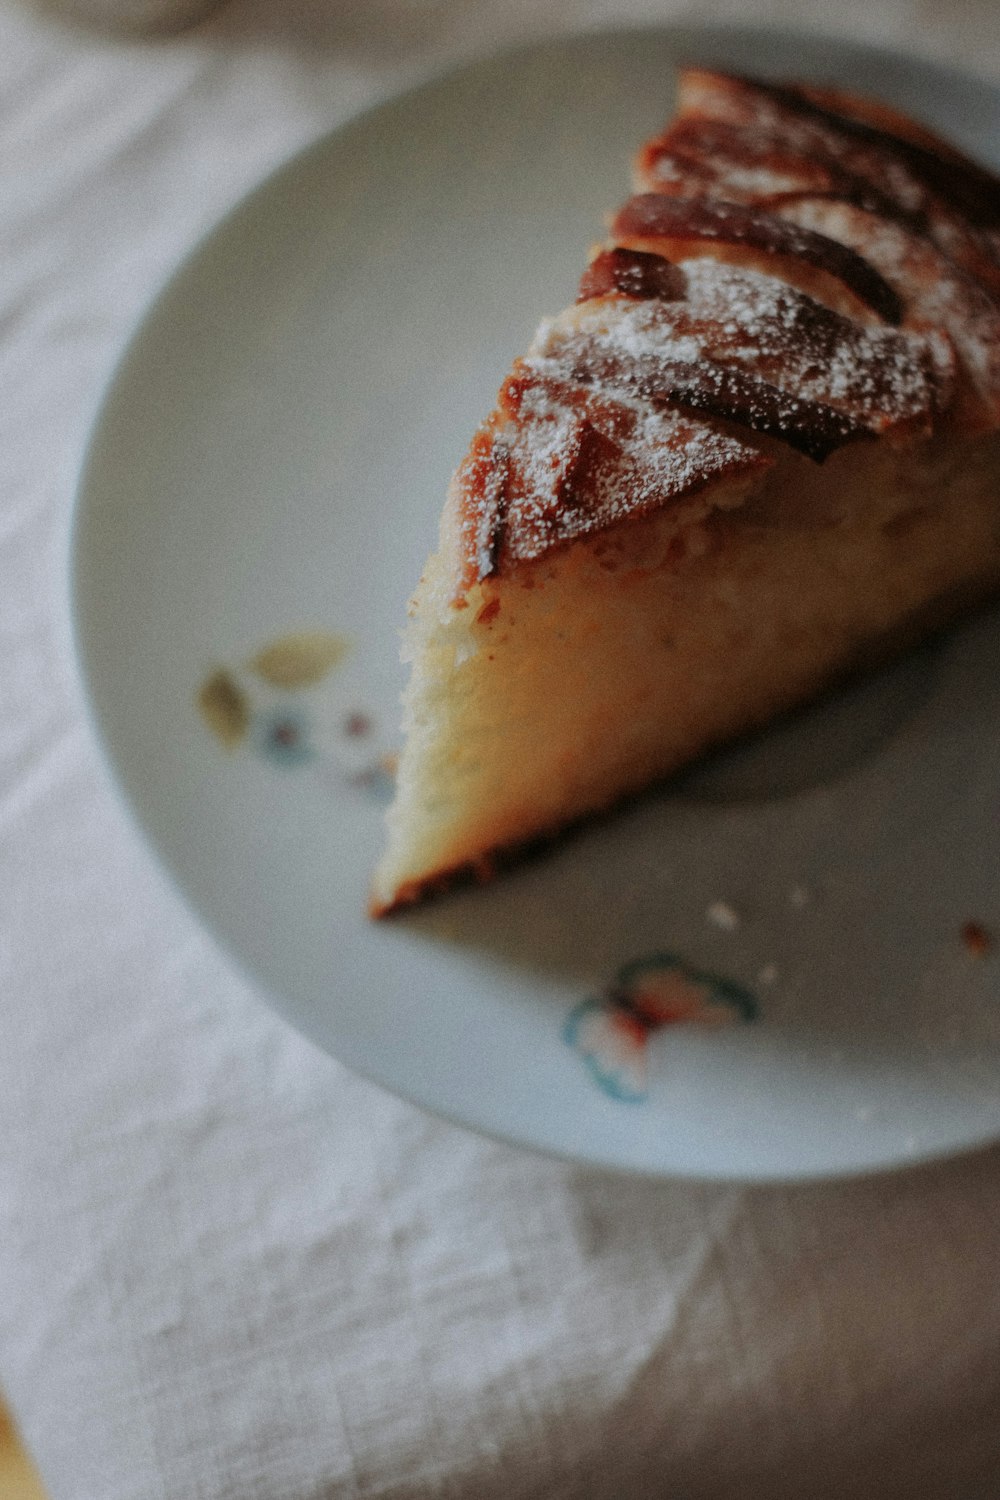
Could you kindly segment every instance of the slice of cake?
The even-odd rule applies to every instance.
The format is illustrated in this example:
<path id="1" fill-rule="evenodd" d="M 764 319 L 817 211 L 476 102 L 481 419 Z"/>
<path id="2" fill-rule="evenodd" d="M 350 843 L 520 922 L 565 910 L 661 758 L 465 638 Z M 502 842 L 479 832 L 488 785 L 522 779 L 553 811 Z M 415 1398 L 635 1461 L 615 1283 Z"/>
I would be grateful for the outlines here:
<path id="1" fill-rule="evenodd" d="M 581 280 L 577 304 L 542 325 L 529 352 L 515 364 L 452 482 L 444 508 L 438 550 L 428 561 L 411 607 L 404 653 L 412 664 L 395 801 L 388 814 L 388 846 L 375 874 L 371 911 L 381 915 L 468 873 L 490 875 L 499 858 L 664 777 L 709 748 L 765 723 L 842 676 L 907 645 L 1000 589 L 1000 182 L 926 130 L 885 107 L 831 90 L 768 84 L 691 69 L 682 74 L 677 118 L 637 156 L 636 188 Z"/>

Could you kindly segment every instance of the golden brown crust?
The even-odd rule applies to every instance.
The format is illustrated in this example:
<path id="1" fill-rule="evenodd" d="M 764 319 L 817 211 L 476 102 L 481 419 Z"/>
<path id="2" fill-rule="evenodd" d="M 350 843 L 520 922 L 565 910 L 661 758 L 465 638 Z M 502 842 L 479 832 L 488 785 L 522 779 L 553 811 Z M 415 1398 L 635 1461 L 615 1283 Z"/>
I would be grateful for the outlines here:
<path id="1" fill-rule="evenodd" d="M 517 360 L 448 491 L 440 553 L 429 560 L 407 637 L 415 669 L 403 710 L 407 743 L 370 911 L 380 917 L 464 879 L 489 880 L 500 865 L 651 785 L 712 746 L 757 727 L 860 665 L 918 638 L 1000 587 L 1000 526 L 995 501 L 1000 458 L 1000 185 L 994 176 L 898 112 L 843 92 L 685 70 L 676 120 L 638 153 L 636 190 L 581 280 L 578 302 L 542 327 L 526 357 Z"/>
<path id="2" fill-rule="evenodd" d="M 840 445 L 873 437 L 925 435 L 950 423 L 979 432 L 1000 422 L 1000 311 L 990 281 L 1000 276 L 984 229 L 1000 202 L 997 179 L 894 110 L 832 90 L 766 83 L 690 68 L 682 74 L 678 117 L 637 158 L 640 193 L 627 202 L 611 223 L 611 243 L 583 274 L 579 302 L 604 310 L 587 335 L 565 313 L 511 373 L 458 474 L 458 514 L 463 556 L 458 591 L 555 548 L 769 466 L 773 440 L 821 462 Z M 974 220 L 960 210 L 974 203 Z"/>
<path id="3" fill-rule="evenodd" d="M 730 199 L 780 213 L 804 195 L 863 209 L 934 244 L 993 297 L 1000 297 L 1000 183 L 996 176 L 897 111 L 833 91 L 732 77 L 701 69 L 687 69 L 681 75 L 679 114 L 665 131 L 641 148 L 636 161 L 636 184 L 643 190 L 673 195 Z"/>
<path id="4" fill-rule="evenodd" d="M 669 401 L 646 400 L 621 380 L 610 388 L 543 360 L 519 361 L 502 388 L 496 414 L 477 436 L 457 478 L 465 557 L 464 586 L 507 572 L 510 567 L 661 509 L 706 488 L 764 472 L 774 462 L 757 447 Z"/>
<path id="5" fill-rule="evenodd" d="M 877 191 L 986 285 L 1000 290 L 1000 253 L 994 235 L 1000 225 L 1000 185 L 995 175 L 949 146 L 942 152 L 934 136 L 912 121 L 904 128 L 902 114 L 842 94 L 842 110 L 821 101 L 823 92 L 792 83 L 777 83 L 716 73 L 702 68 L 682 71 L 677 128 L 686 117 L 705 118 L 739 127 L 747 141 L 761 135 L 779 142 L 787 158 L 796 158 L 812 173 L 819 166 L 829 171 L 834 179 L 853 181 L 862 190 Z M 672 127 L 660 139 L 669 143 Z"/>

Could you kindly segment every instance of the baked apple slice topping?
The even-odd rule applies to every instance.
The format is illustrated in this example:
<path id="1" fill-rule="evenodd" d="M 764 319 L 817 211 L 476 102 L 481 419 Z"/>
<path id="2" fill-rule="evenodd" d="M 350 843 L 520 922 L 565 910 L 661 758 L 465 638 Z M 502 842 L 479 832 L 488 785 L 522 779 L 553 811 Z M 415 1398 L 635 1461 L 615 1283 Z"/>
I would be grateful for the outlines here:
<path id="1" fill-rule="evenodd" d="M 699 254 L 742 265 L 754 264 L 761 270 L 778 276 L 850 316 L 875 316 L 886 323 L 899 324 L 903 310 L 901 300 L 885 280 L 864 258 L 840 243 L 764 210 L 726 201 L 672 197 L 649 192 L 630 198 L 612 221 L 611 234 L 617 246 L 657 253 L 674 262 Z"/>
<path id="2" fill-rule="evenodd" d="M 614 294 L 642 300 L 648 299 L 673 300 L 684 297 L 686 288 L 685 277 L 673 264 L 660 255 L 615 246 L 598 254 L 580 279 L 577 302 Z"/>
<path id="3" fill-rule="evenodd" d="M 943 146 L 930 131 L 894 128 L 900 117 L 890 110 L 880 111 L 833 90 L 812 90 L 719 74 L 692 67 L 681 74 L 678 127 L 691 116 L 730 124 L 780 137 L 786 154 L 831 165 L 894 203 L 897 212 L 922 225 L 938 245 L 986 285 L 1000 292 L 1000 186 L 993 174 L 953 148 Z M 660 139 L 668 147 L 672 131 L 668 129 Z"/>
<path id="4" fill-rule="evenodd" d="M 925 213 L 909 211 L 876 184 L 845 169 L 841 162 L 825 152 L 806 156 L 790 150 L 783 132 L 756 124 L 750 126 L 695 115 L 683 118 L 663 135 L 645 144 L 635 159 L 636 183 L 641 190 L 688 198 L 713 197 L 779 212 L 782 204 L 801 195 L 836 197 L 923 231 L 928 228 Z"/>
<path id="5" fill-rule="evenodd" d="M 502 387 L 496 411 L 478 435 L 455 480 L 465 565 L 463 587 L 501 572 L 513 564 L 602 531 L 620 521 L 652 514 L 724 481 L 749 480 L 772 465 L 773 459 L 741 438 L 679 410 L 645 401 L 623 389 L 612 395 L 599 386 L 564 378 L 554 364 L 546 367 L 519 360 Z"/>

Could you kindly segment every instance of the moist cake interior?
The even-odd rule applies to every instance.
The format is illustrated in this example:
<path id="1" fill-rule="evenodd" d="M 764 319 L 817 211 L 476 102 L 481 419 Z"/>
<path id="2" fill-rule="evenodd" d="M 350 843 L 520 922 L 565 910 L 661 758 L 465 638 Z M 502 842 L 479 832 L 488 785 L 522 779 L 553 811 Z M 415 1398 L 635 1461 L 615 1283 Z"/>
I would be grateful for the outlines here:
<path id="1" fill-rule="evenodd" d="M 431 893 L 461 874 L 492 875 L 500 857 L 660 779 L 711 747 L 761 725 L 843 676 L 916 640 L 1000 589 L 1000 187 L 993 177 L 920 126 L 877 104 L 828 90 L 768 84 L 691 69 L 682 74 L 678 117 L 637 155 L 635 188 L 582 277 L 577 303 L 542 325 L 529 352 L 516 362 L 448 490 L 437 551 L 428 561 L 412 604 L 404 651 L 411 663 L 396 793 L 370 905 L 377 916 Z"/>

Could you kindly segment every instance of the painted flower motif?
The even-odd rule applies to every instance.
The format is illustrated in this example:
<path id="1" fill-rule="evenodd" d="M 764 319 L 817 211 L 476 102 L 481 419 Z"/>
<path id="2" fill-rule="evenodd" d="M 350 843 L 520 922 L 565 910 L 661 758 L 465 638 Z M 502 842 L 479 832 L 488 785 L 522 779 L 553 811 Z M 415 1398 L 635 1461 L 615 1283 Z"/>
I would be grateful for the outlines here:
<path id="1" fill-rule="evenodd" d="M 351 785 L 362 792 L 374 802 L 387 806 L 392 802 L 395 792 L 395 784 L 394 767 L 389 757 L 385 757 L 369 765 L 351 778 Z"/>
<path id="2" fill-rule="evenodd" d="M 204 723 L 221 746 L 232 753 L 245 747 L 285 770 L 313 765 L 320 777 L 339 792 L 346 788 L 381 806 L 390 803 L 394 792 L 395 759 L 381 751 L 375 741 L 377 721 L 353 699 L 357 684 L 343 669 L 352 651 L 350 637 L 323 630 L 301 630 L 272 640 L 235 668 L 214 667 L 196 693 L 196 705 Z"/>
<path id="3" fill-rule="evenodd" d="M 290 690 L 318 684 L 343 662 L 350 649 L 350 640 L 346 636 L 323 631 L 301 631 L 281 637 L 260 650 L 249 663 L 250 669 L 264 681 L 280 689 Z"/>
<path id="4" fill-rule="evenodd" d="M 572 1009 L 564 1028 L 564 1040 L 578 1052 L 594 1079 L 609 1096 L 625 1102 L 641 1102 L 648 1094 L 648 1046 L 651 1035 L 667 1025 L 694 1024 L 713 1026 L 753 1021 L 757 1014 L 757 1004 L 751 992 L 721 977 L 689 967 L 677 955 L 658 954 L 624 965 L 600 998 L 588 998 Z"/>
<path id="5" fill-rule="evenodd" d="M 297 706 L 291 705 L 256 716 L 253 728 L 254 745 L 273 763 L 289 769 L 307 763 L 315 758 L 316 750 L 310 735 L 310 721 L 305 712 Z"/>
<path id="6" fill-rule="evenodd" d="M 244 740 L 249 728 L 250 714 L 246 696 L 230 674 L 224 669 L 220 668 L 215 670 L 203 681 L 197 696 L 197 706 L 206 725 L 225 748 L 232 751 Z"/>
<path id="7" fill-rule="evenodd" d="M 580 1055 L 593 1078 L 608 1095 L 623 1102 L 641 1102 L 647 1095 L 646 1030 L 631 1024 L 627 1014 L 618 1012 L 605 1000 L 591 998 L 582 1002 L 571 1012 L 564 1029 L 564 1038 Z"/>

